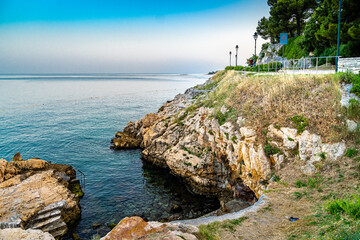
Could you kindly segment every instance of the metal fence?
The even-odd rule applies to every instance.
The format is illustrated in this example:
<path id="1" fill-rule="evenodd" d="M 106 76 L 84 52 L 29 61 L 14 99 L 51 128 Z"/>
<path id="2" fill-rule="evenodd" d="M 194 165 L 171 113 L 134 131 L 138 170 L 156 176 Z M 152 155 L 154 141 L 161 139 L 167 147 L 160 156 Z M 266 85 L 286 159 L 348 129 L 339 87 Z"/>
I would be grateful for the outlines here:
<path id="1" fill-rule="evenodd" d="M 310 57 L 298 59 L 284 59 L 281 61 L 269 61 L 265 63 L 261 63 L 254 67 L 255 72 L 262 73 L 268 73 L 272 72 L 275 74 L 316 74 L 331 73 L 335 73 L 336 67 L 336 60 L 341 57 L 333 56 L 326 56 L 324 57 Z"/>
<path id="2" fill-rule="evenodd" d="M 85 180 L 86 182 L 86 175 L 81 171 L 73 166 L 73 168 L 81 175 L 77 177 L 80 183 L 82 190 L 85 191 L 85 187 L 86 183 Z"/>

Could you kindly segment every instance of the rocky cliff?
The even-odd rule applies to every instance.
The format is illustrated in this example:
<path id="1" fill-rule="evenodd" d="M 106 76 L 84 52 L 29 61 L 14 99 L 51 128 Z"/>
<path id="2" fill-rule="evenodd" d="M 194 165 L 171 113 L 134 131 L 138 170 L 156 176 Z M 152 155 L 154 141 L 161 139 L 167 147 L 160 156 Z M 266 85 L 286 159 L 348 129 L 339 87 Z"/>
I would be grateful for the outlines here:
<path id="1" fill-rule="evenodd" d="M 233 109 L 224 104 L 217 113 L 216 107 L 199 106 L 198 102 L 210 99 L 208 94 L 220 87 L 223 81 L 228 80 L 224 74 L 211 79 L 204 84 L 187 90 L 184 94 L 177 95 L 173 100 L 166 103 L 154 114 L 147 114 L 144 118 L 134 122 L 129 122 L 122 132 L 118 132 L 113 140 L 111 148 L 122 149 L 139 147 L 143 149 L 142 154 L 143 158 L 159 166 L 169 168 L 173 174 L 179 176 L 189 184 L 194 192 L 209 195 L 221 196 L 224 191 L 230 191 L 234 196 L 252 200 L 254 196 L 258 197 L 262 195 L 273 173 L 283 167 L 286 162 L 301 159 L 304 173 L 310 174 L 315 171 L 314 163 L 321 160 L 321 154 L 325 154 L 327 158 L 335 160 L 345 152 L 345 142 L 329 143 L 325 144 L 321 136 L 304 129 L 300 130 L 286 126 L 282 127 L 267 123 L 265 128 L 260 132 L 250 124 L 240 113 L 231 119 L 225 119 Z M 262 141 L 258 139 L 266 139 Z"/>
<path id="2" fill-rule="evenodd" d="M 0 229 L 9 228 L 38 229 L 51 234 L 56 238 L 66 233 L 67 229 L 67 224 L 72 222 L 80 217 L 79 197 L 69 189 L 79 189 L 79 183 L 76 179 L 76 173 L 71 166 L 58 164 L 52 164 L 46 161 L 39 159 L 22 160 L 20 154 L 15 154 L 13 161 L 9 162 L 0 158 Z"/>

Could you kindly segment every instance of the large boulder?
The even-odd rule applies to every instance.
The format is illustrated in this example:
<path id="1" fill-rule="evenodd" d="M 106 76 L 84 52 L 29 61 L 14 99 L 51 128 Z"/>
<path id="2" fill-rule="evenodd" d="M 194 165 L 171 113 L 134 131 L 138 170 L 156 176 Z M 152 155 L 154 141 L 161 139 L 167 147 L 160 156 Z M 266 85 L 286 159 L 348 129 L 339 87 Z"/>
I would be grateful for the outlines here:
<path id="1" fill-rule="evenodd" d="M 72 193 L 69 188 L 76 180 L 76 174 L 71 166 L 58 164 L 52 164 L 46 161 L 39 159 L 20 160 L 8 162 L 2 158 L 0 161 L 0 228 L 20 228 L 29 229 L 27 228 L 37 229 L 51 233 L 54 237 L 58 237 L 66 233 L 67 229 L 67 223 L 79 218 L 80 214 L 79 200 L 78 196 Z"/>
<path id="2" fill-rule="evenodd" d="M 109 147 L 116 150 L 123 149 L 132 149 L 137 148 L 140 146 L 141 140 L 139 139 L 137 139 L 124 132 L 117 132 L 116 135 L 117 136 L 113 139 L 112 140 L 113 145 L 112 145 Z"/>
<path id="3" fill-rule="evenodd" d="M 145 222 L 142 218 L 138 217 L 127 217 L 122 220 L 119 223 L 115 228 L 104 237 L 100 240 L 124 240 L 147 239 L 152 239 L 154 240 L 159 239 L 180 240 L 184 239 L 189 240 L 196 240 L 197 238 L 194 234 L 198 232 L 197 227 L 189 225 L 183 224 L 178 224 L 176 225 L 168 223 L 150 222 Z"/>
<path id="4" fill-rule="evenodd" d="M 27 240 L 55 240 L 55 239 L 51 234 L 44 232 L 40 230 L 34 230 L 32 229 L 24 230 L 20 228 L 11 228 L 9 229 L 0 229 L 0 240 L 14 240 L 18 239 Z"/>

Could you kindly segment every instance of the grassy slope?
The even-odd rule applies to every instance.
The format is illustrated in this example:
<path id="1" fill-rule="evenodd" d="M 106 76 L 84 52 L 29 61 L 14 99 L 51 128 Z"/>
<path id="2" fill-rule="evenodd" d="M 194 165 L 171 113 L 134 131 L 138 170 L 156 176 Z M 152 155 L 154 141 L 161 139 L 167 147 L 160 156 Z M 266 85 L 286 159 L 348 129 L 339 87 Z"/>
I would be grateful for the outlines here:
<path id="1" fill-rule="evenodd" d="M 360 154 L 355 152 L 355 156 L 349 157 L 345 156 L 336 162 L 324 159 L 316 165 L 316 174 L 312 176 L 304 176 L 300 169 L 305 163 L 296 158 L 288 162 L 286 166 L 275 174 L 279 177 L 276 182 L 269 183 L 269 190 L 266 194 L 271 198 L 271 205 L 263 211 L 238 221 L 215 223 L 200 227 L 201 231 L 200 239 L 346 239 L 357 239 L 360 231 L 360 221 L 341 211 L 335 214 L 330 214 L 323 208 L 327 201 L 349 197 L 353 194 L 360 194 Z M 341 97 L 339 75 L 309 76 L 267 76 L 257 77 L 240 75 L 232 71 L 218 73 L 214 78 L 211 88 L 218 87 L 205 98 L 201 98 L 187 111 L 191 111 L 200 106 L 212 107 L 216 109 L 214 116 L 221 123 L 230 120 L 235 121 L 239 115 L 246 118 L 246 125 L 251 126 L 258 131 L 259 141 L 265 141 L 266 127 L 270 124 L 287 127 L 296 127 L 291 119 L 295 115 L 301 115 L 308 119 L 309 125 L 305 129 L 318 134 L 327 142 L 331 142 L 346 139 L 347 145 L 353 149 L 359 149 L 360 137 L 359 132 L 348 134 L 345 123 L 345 117 L 360 120 L 358 104 L 350 117 L 349 110 L 341 107 L 339 102 Z M 300 217 L 299 221 L 293 222 L 287 221 L 286 216 Z M 229 110 L 226 114 L 221 114 L 220 109 L 224 104 Z M 359 206 L 358 210 L 360 215 L 360 201 L 356 201 Z"/>
<path id="2" fill-rule="evenodd" d="M 346 126 L 344 124 L 344 116 L 337 116 L 343 112 L 340 104 L 341 94 L 339 82 L 340 78 L 334 75 L 314 76 L 248 76 L 242 75 L 233 71 L 219 72 L 214 78 L 214 82 L 219 86 L 204 99 L 200 100 L 187 110 L 191 111 L 200 106 L 213 107 L 216 109 L 215 116 L 218 120 L 225 117 L 235 121 L 239 115 L 246 119 L 246 125 L 255 129 L 261 134 L 265 128 L 271 124 L 280 127 L 296 127 L 292 120 L 294 116 L 301 115 L 308 119 L 309 125 L 307 128 L 310 132 L 319 134 L 326 140 L 333 141 L 337 141 L 345 135 Z M 231 111 L 225 116 L 221 116 L 220 110 L 223 105 L 227 107 Z"/>

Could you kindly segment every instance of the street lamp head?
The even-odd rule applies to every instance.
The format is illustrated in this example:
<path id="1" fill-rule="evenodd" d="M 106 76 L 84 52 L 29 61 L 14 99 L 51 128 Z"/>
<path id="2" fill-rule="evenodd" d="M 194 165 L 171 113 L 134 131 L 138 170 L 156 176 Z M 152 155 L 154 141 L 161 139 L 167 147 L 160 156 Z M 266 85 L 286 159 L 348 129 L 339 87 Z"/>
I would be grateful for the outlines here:
<path id="1" fill-rule="evenodd" d="M 239 47 L 237 44 L 235 48 L 238 49 Z"/>
<path id="2" fill-rule="evenodd" d="M 232 53 L 230 50 L 229 54 L 231 55 Z"/>
<path id="3" fill-rule="evenodd" d="M 258 33 L 256 31 L 253 36 L 256 41 L 258 38 Z"/>

